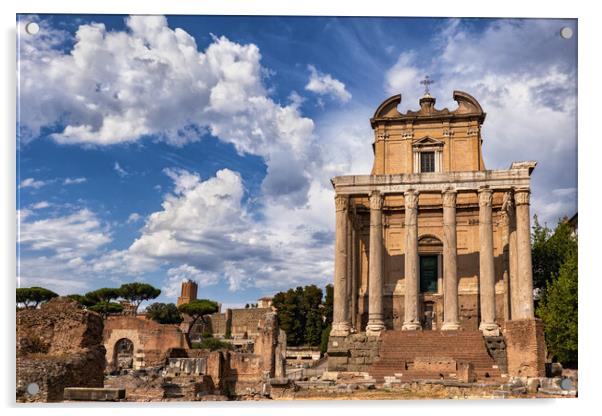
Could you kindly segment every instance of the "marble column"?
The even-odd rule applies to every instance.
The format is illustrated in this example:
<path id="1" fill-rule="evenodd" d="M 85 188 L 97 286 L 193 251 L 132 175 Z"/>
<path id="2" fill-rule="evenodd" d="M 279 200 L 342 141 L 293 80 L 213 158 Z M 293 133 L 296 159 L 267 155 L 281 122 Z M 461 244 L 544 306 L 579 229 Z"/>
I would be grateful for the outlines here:
<path id="1" fill-rule="evenodd" d="M 493 243 L 492 204 L 493 191 L 488 188 L 479 188 L 479 228 L 480 250 L 479 258 L 480 272 L 479 283 L 481 319 L 479 329 L 486 335 L 495 336 L 499 335 L 499 328 L 495 321 L 495 277 L 494 266 Z"/>
<path id="2" fill-rule="evenodd" d="M 335 254 L 334 275 L 333 323 L 330 336 L 345 336 L 349 334 L 350 330 L 347 295 L 347 221 L 349 202 L 349 197 L 345 195 L 335 195 L 336 217 Z"/>
<path id="3" fill-rule="evenodd" d="M 402 330 L 417 330 L 421 328 L 420 322 L 418 316 L 419 269 L 418 244 L 418 229 L 417 214 L 419 193 L 413 190 L 409 190 L 404 194 L 405 204 L 405 228 L 406 232 L 405 251 L 405 289 L 404 300 L 405 306 L 404 317 L 404 322 L 402 326 Z"/>
<path id="4" fill-rule="evenodd" d="M 357 262 L 358 264 L 357 253 L 357 236 L 355 227 L 352 227 L 351 236 L 351 259 L 352 257 L 351 266 L 351 287 L 350 320 L 353 332 L 357 331 L 357 313 L 358 283 Z"/>
<path id="5" fill-rule="evenodd" d="M 443 251 L 444 291 L 444 320 L 441 330 L 459 330 L 458 307 L 458 286 L 457 263 L 457 242 L 456 219 L 456 200 L 457 192 L 454 190 L 445 190 L 443 193 Z"/>
<path id="6" fill-rule="evenodd" d="M 518 315 L 515 319 L 534 319 L 533 291 L 531 243 L 530 236 L 530 214 L 529 209 L 530 189 L 517 189 L 515 193 L 516 217 L 516 229 L 518 272 L 518 290 L 519 294 Z"/>
<path id="7" fill-rule="evenodd" d="M 509 248 L 508 252 L 509 274 L 510 298 L 510 319 L 516 319 L 520 315 L 519 310 L 520 301 L 519 296 L 518 263 L 517 241 L 516 224 L 516 206 L 514 202 L 514 193 L 510 191 L 510 197 L 507 210 L 508 216 Z"/>
<path id="8" fill-rule="evenodd" d="M 373 191 L 370 196 L 370 233 L 369 256 L 369 307 L 368 321 L 365 332 L 369 335 L 378 335 L 385 327 L 383 317 L 383 238 L 382 215 L 383 198 L 379 191 Z"/>

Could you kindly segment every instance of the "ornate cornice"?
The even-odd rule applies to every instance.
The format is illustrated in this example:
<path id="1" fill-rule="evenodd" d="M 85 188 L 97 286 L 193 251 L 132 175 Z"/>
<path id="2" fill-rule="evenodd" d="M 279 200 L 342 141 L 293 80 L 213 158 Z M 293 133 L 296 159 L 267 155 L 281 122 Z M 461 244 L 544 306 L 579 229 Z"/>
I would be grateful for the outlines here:
<path id="1" fill-rule="evenodd" d="M 460 91 L 454 91 L 453 98 L 459 106 L 454 110 L 450 110 L 446 108 L 439 110 L 434 107 L 435 102 L 435 98 L 429 96 L 420 99 L 421 110 L 415 111 L 408 110 L 405 114 L 400 113 L 397 108 L 402 99 L 401 95 L 395 95 L 386 99 L 377 109 L 371 119 L 371 124 L 374 129 L 379 122 L 387 122 L 391 120 L 418 120 L 422 118 L 427 118 L 431 121 L 435 118 L 450 120 L 451 119 L 464 118 L 477 119 L 479 123 L 483 122 L 486 115 L 477 100 L 467 93 Z"/>

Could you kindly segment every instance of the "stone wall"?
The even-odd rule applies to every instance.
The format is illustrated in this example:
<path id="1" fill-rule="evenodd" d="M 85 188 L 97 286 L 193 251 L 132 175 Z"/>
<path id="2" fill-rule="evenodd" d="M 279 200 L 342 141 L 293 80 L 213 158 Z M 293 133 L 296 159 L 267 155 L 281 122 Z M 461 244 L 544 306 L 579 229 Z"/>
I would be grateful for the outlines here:
<path id="1" fill-rule="evenodd" d="M 360 334 L 352 334 L 346 337 L 330 337 L 328 345 L 328 371 L 367 371 L 378 358 L 380 342 L 378 337 L 370 337 L 362 333 Z"/>
<path id="2" fill-rule="evenodd" d="M 282 378 L 286 374 L 284 369 L 286 345 L 286 334 L 279 328 L 275 313 L 271 312 L 263 314 L 255 329 L 258 335 L 254 339 L 254 353 L 245 353 L 233 351 L 212 351 L 193 349 L 183 349 L 173 348 L 169 353 L 167 373 L 178 377 L 184 375 L 192 374 L 208 376 L 217 393 L 233 396 L 238 396 L 260 394 L 270 378 Z"/>
<path id="3" fill-rule="evenodd" d="M 68 298 L 58 297 L 42 305 L 40 309 L 17 310 L 17 355 L 16 359 L 17 381 L 17 402 L 54 402 L 63 400 L 63 388 L 68 387 L 103 387 L 105 363 L 105 350 L 102 344 L 103 322 L 98 314 L 85 310 L 76 302 Z M 36 383 L 40 391 L 35 395 L 30 395 L 27 391 L 28 384 Z"/>
<path id="4" fill-rule="evenodd" d="M 206 317 L 208 324 L 198 321 L 191 332 L 192 339 L 196 339 L 204 332 L 210 332 L 213 336 L 223 338 L 226 334 L 229 327 L 232 338 L 254 337 L 259 334 L 258 328 L 258 324 L 265 314 L 271 312 L 271 308 L 246 308 L 244 309 L 227 309 L 225 312 L 212 314 Z"/>
<path id="5" fill-rule="evenodd" d="M 187 343 L 185 335 L 178 326 L 159 323 L 139 317 L 127 316 L 109 316 L 106 321 L 103 336 L 106 353 L 106 359 L 110 369 L 115 369 L 115 356 L 114 348 L 118 341 L 125 338 L 130 340 L 133 344 L 134 359 L 133 368 L 141 368 L 152 366 L 163 365 L 169 348 L 187 348 Z"/>
<path id="6" fill-rule="evenodd" d="M 524 320 L 510 320 L 506 322 L 503 331 L 506 345 L 508 368 L 508 374 L 511 376 L 528 377 L 545 377 L 545 346 L 543 327 L 542 321 L 538 319 L 526 319 Z"/>

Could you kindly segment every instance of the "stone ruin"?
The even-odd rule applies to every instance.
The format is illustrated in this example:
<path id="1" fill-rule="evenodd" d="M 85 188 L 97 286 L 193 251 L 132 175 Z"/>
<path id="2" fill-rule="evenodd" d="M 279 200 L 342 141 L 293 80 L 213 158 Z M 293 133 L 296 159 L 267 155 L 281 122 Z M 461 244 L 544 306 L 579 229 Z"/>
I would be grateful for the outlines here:
<path id="1" fill-rule="evenodd" d="M 234 398 L 269 397 L 272 392 L 272 385 L 281 386 L 285 375 L 286 334 L 280 330 L 274 313 L 265 314 L 259 322 L 252 352 L 243 352 L 223 350 L 212 351 L 187 348 L 184 335 L 177 326 L 158 324 L 140 317 L 125 316 L 109 318 L 104 326 L 100 315 L 87 310 L 71 299 L 60 297 L 43 304 L 40 309 L 25 309 L 17 311 L 17 382 L 16 397 L 18 402 L 58 402 L 66 400 L 122 400 L 145 401 L 180 400 L 226 400 Z"/>
<path id="2" fill-rule="evenodd" d="M 84 309 L 77 302 L 60 296 L 44 304 L 38 309 L 25 309 L 17 311 L 16 358 L 16 371 L 17 377 L 16 396 L 17 402 L 58 402 L 64 399 L 63 392 L 66 387 L 103 387 L 105 364 L 105 349 L 102 344 L 103 324 L 102 318 L 97 314 Z M 28 386 L 31 392 L 38 390 L 36 394 L 28 393 Z"/>
<path id="3" fill-rule="evenodd" d="M 264 315 L 257 325 L 257 336 L 253 339 L 253 352 L 246 352 L 222 350 L 215 351 L 192 349 L 163 341 L 162 360 L 139 360 L 133 369 L 118 372 L 107 376 L 105 380 L 105 387 L 126 388 L 127 400 L 136 401 L 153 401 L 176 400 L 186 401 L 203 400 L 226 400 L 236 398 L 270 397 L 277 394 L 281 386 L 286 386 L 285 375 L 286 335 L 279 328 L 275 313 L 271 312 Z M 132 339 L 146 339 L 146 345 L 159 346 L 158 341 L 152 339 L 172 329 L 161 331 L 154 330 L 147 324 L 134 326 L 131 322 L 119 321 L 127 324 L 129 334 Z M 105 343 L 110 339 L 112 343 L 123 335 L 117 327 L 118 321 L 113 321 L 110 331 L 105 330 Z M 113 360 L 112 369 L 120 361 L 119 346 L 104 344 L 113 351 L 107 355 L 107 360 Z M 149 351 L 136 347 L 137 341 L 133 341 L 135 352 L 148 355 Z M 160 352 L 154 351 L 154 355 L 158 357 Z"/>

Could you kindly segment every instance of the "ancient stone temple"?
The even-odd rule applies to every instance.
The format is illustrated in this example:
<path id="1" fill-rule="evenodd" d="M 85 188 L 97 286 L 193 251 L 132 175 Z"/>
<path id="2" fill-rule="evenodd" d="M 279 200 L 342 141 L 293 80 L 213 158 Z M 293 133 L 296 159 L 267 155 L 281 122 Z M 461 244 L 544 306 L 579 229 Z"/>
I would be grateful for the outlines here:
<path id="1" fill-rule="evenodd" d="M 337 370 L 377 370 L 388 358 L 406 370 L 429 358 L 437 357 L 459 363 L 481 362 L 487 355 L 491 360 L 491 371 L 482 370 L 482 374 L 541 375 L 544 367 L 542 323 L 534 318 L 530 232 L 530 176 L 537 163 L 533 161 L 514 162 L 506 170 L 486 170 L 483 159 L 481 127 L 487 117 L 477 100 L 465 92 L 455 91 L 452 96 L 459 106 L 453 110 L 435 108 L 435 100 L 427 90 L 419 101 L 420 109 L 402 114 L 397 110 L 402 95 L 391 96 L 379 106 L 370 121 L 374 134 L 374 164 L 370 175 L 341 176 L 331 179 L 335 190 L 336 223 L 334 297 L 334 316 L 329 348 L 329 368 Z"/>

